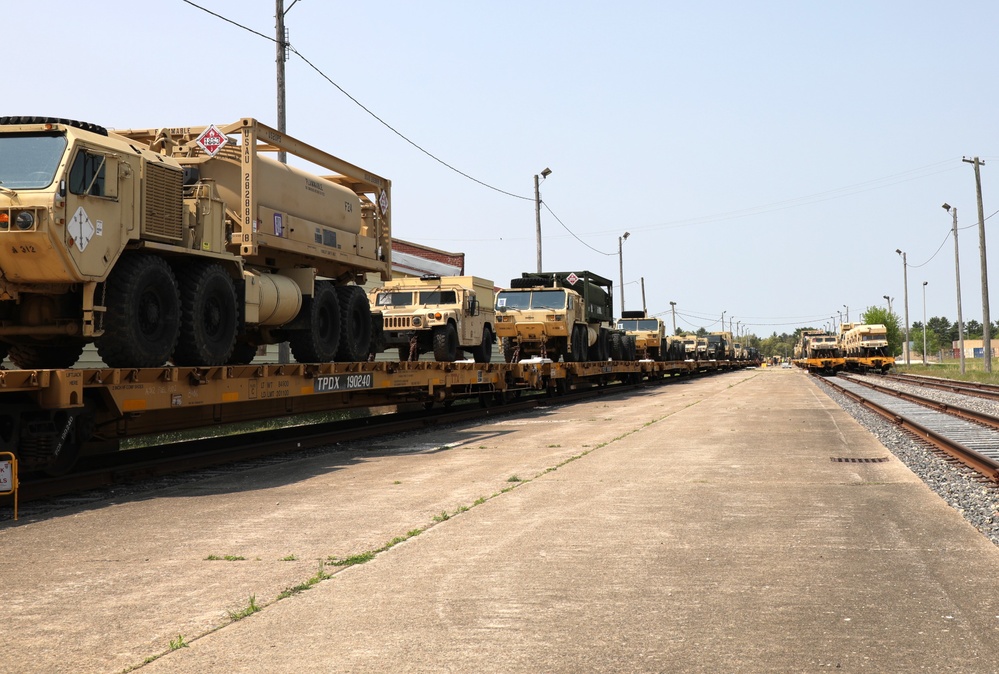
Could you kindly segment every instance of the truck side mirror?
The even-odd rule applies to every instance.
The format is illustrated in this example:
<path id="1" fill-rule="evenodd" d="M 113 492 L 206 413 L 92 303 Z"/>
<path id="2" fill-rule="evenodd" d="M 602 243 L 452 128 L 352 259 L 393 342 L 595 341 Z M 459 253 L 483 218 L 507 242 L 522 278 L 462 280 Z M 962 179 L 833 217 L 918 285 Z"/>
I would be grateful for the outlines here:
<path id="1" fill-rule="evenodd" d="M 477 316 L 479 313 L 479 304 L 477 298 L 473 296 L 469 301 L 469 316 Z"/>

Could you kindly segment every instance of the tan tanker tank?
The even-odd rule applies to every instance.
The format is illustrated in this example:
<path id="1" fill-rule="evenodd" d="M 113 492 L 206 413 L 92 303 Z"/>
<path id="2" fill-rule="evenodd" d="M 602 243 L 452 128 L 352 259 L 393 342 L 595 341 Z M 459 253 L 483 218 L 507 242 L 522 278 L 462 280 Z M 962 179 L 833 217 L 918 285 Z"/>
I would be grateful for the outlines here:
<path id="1" fill-rule="evenodd" d="M 297 360 L 308 363 L 367 358 L 373 320 L 362 285 L 368 272 L 391 278 L 391 182 L 248 118 L 223 126 L 110 130 L 90 124 L 50 118 L 4 117 L 0 119 L 0 342 L 0 355 L 9 348 L 11 360 L 21 368 L 64 368 L 74 364 L 86 342 L 95 341 L 102 359 L 111 367 L 150 367 L 165 364 L 208 366 L 250 361 L 258 345 L 288 341 Z M 263 155 L 281 150 L 330 174 L 320 175 L 279 163 Z"/>

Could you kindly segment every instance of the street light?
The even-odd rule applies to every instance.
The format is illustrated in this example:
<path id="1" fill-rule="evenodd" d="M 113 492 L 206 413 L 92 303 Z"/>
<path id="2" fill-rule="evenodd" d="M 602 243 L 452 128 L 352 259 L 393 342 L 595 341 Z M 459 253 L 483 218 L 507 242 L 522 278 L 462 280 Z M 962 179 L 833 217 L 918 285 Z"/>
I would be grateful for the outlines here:
<path id="1" fill-rule="evenodd" d="M 904 348 L 906 365 L 910 366 L 909 341 L 909 320 L 908 305 L 907 282 L 907 260 L 906 253 L 900 249 L 896 249 L 896 253 L 902 257 L 903 263 L 904 293 L 905 321 L 905 343 Z"/>
<path id="2" fill-rule="evenodd" d="M 620 284 L 621 306 L 621 313 L 622 317 L 625 309 L 624 287 L 623 266 L 623 241 L 627 239 L 630 235 L 630 232 L 624 231 L 623 236 L 619 236 L 619 262 Z"/>
<path id="3" fill-rule="evenodd" d="M 959 331 L 960 369 L 960 373 L 965 374 L 966 368 L 964 346 L 964 338 L 962 308 L 960 278 L 959 249 L 958 242 L 957 211 L 957 207 L 951 207 L 947 202 L 942 205 L 945 210 L 951 213 L 953 218 L 952 230 L 954 239 L 955 247 L 956 282 L 957 302 L 957 316 Z"/>
<path id="4" fill-rule="evenodd" d="M 926 359 L 927 341 L 926 309 L 926 287 L 929 281 L 924 281 L 923 284 L 923 347 L 922 353 L 923 363 L 924 367 L 927 363 Z"/>
<path id="5" fill-rule="evenodd" d="M 535 203 L 536 209 L 536 231 L 537 253 L 537 272 L 542 274 L 542 239 L 541 228 L 540 207 L 541 203 L 539 186 L 541 181 L 546 178 L 552 173 L 551 169 L 547 167 L 540 172 L 540 179 L 538 174 L 534 174 Z"/>
<path id="6" fill-rule="evenodd" d="M 846 322 L 848 323 L 850 322 L 849 313 L 849 308 L 848 306 L 844 304 L 846 318 Z"/>
<path id="7" fill-rule="evenodd" d="M 675 335 L 677 331 L 676 322 L 676 309 L 675 311 L 676 301 L 670 301 L 669 303 L 671 306 L 673 326 L 673 334 Z"/>
<path id="8" fill-rule="evenodd" d="M 887 295 L 883 295 L 883 298 L 887 300 L 888 306 L 889 315 L 893 314 L 892 313 L 892 305 L 893 298 L 892 298 Z"/>

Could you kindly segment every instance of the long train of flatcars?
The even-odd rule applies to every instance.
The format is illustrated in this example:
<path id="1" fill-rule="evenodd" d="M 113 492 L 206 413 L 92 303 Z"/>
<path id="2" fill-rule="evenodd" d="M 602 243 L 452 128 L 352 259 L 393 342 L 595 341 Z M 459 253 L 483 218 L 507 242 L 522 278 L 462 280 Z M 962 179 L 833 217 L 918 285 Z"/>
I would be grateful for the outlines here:
<path id="1" fill-rule="evenodd" d="M 894 364 L 894 358 L 888 354 L 887 330 L 883 324 L 842 323 L 837 334 L 816 330 L 803 330 L 798 343 L 794 349 L 794 362 L 797 366 L 816 373 L 833 374 L 844 370 L 859 372 L 887 372 Z"/>
<path id="2" fill-rule="evenodd" d="M 611 281 L 585 271 L 523 276 L 494 302 L 492 282 L 460 276 L 448 290 L 439 276 L 407 290 L 392 279 L 391 182 L 247 117 L 226 125 L 115 130 L 65 119 L 0 116 L 0 349 L 18 369 L 0 370 L 0 452 L 14 452 L 24 470 L 66 471 L 81 453 L 117 451 L 123 438 L 335 409 L 415 402 L 447 404 L 461 397 L 500 397 L 519 390 L 562 392 L 574 386 L 739 368 L 754 362 L 730 349 L 691 355 L 666 341 L 654 347 L 614 324 Z M 260 349 L 287 341 L 294 364 L 254 363 Z M 321 175 L 279 163 L 263 155 L 284 152 L 322 170 Z M 106 368 L 73 367 L 92 343 Z M 362 286 L 369 276 L 377 276 L 388 291 L 368 297 Z M 399 349 L 395 360 L 369 360 L 372 350 L 387 352 L 390 344 Z M 391 311 L 407 302 L 420 309 L 402 318 Z M 497 336 L 506 363 L 491 363 Z M 419 352 L 431 350 L 437 362 L 419 362 Z M 714 334 L 708 341 L 720 347 L 732 338 Z M 472 354 L 474 362 L 457 362 L 461 350 Z"/>

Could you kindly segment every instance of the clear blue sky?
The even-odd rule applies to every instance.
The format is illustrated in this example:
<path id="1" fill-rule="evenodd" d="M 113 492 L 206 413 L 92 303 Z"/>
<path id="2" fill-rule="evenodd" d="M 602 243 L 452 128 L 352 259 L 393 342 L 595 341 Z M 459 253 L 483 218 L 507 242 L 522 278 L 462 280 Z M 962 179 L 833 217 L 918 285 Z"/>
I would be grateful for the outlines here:
<path id="1" fill-rule="evenodd" d="M 549 166 L 553 173 L 541 184 L 542 200 L 580 241 L 543 209 L 545 270 L 590 270 L 618 281 L 618 235 L 632 233 L 623 246 L 626 309 L 641 309 L 640 279 L 644 276 L 649 313 L 665 313 L 676 301 L 679 327 L 717 329 L 722 311 L 761 337 L 804 325 L 821 326 L 849 306 L 850 318 L 889 295 L 903 319 L 902 263 L 895 248 L 908 252 L 910 321 L 922 320 L 922 282 L 926 285 L 926 315 L 956 319 L 954 252 L 945 200 L 959 209 L 961 255 L 964 320 L 981 319 L 981 282 L 973 168 L 961 157 L 981 156 L 985 216 L 999 209 L 999 151 L 996 79 L 999 2 L 771 2 L 406 2 L 356 3 L 298 0 L 286 17 L 293 49 L 397 131 L 442 161 L 518 199 L 478 184 L 447 168 L 377 121 L 293 53 L 287 64 L 288 133 L 393 180 L 395 236 L 467 255 L 467 271 L 502 284 L 536 267 L 533 176 Z M 69 117 L 116 128 L 228 123 L 246 115 L 276 124 L 274 0 L 197 0 L 200 5 L 264 35 L 241 30 L 182 1 L 80 3 L 59 0 L 50 4 L 6 3 L 5 114 Z M 989 233 L 993 280 L 999 279 L 999 239 Z"/>

